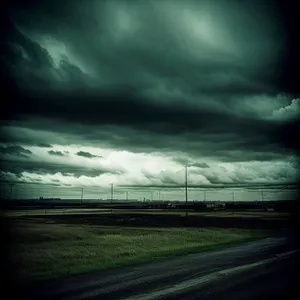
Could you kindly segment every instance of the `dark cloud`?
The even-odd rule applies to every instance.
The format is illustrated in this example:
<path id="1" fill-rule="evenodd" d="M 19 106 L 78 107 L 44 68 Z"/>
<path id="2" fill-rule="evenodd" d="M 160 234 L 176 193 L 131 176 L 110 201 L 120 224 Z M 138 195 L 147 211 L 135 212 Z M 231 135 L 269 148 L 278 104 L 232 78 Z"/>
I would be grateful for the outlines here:
<path id="1" fill-rule="evenodd" d="M 98 158 L 103 156 L 94 155 L 88 152 L 82 151 L 80 151 L 76 153 L 76 155 L 88 158 Z"/>
<path id="2" fill-rule="evenodd" d="M 51 179 L 52 182 L 60 182 L 60 180 L 56 179 Z"/>
<path id="3" fill-rule="evenodd" d="M 110 125 L 116 128 L 114 135 L 121 136 L 120 140 L 110 142 L 114 144 L 123 142 L 122 147 L 126 147 L 126 143 L 133 146 L 131 140 L 132 136 L 123 136 L 121 126 L 131 130 L 138 130 L 140 147 L 149 147 L 149 135 L 154 142 L 150 147 L 166 149 L 176 146 L 193 150 L 195 141 L 200 140 L 214 148 L 215 141 L 221 141 L 215 145 L 222 145 L 222 149 L 209 149 L 208 151 L 222 157 L 222 151 L 226 157 L 230 149 L 245 151 L 254 151 L 260 153 L 251 155 L 260 159 L 267 159 L 274 156 L 277 151 L 282 152 L 282 146 L 295 149 L 295 145 L 278 133 L 283 131 L 283 125 L 273 121 L 229 114 L 227 105 L 221 105 L 216 111 L 215 107 L 201 101 L 195 106 L 184 105 L 180 102 L 171 103 L 163 100 L 171 96 L 162 96 L 161 102 L 153 102 L 146 96 L 141 97 L 139 90 L 128 86 L 121 89 L 114 86 L 107 87 L 101 90 L 89 87 L 82 88 L 76 84 L 75 90 L 58 90 L 45 94 L 42 90 L 32 93 L 30 90 L 24 93 L 14 95 L 14 102 L 11 102 L 9 117 L 25 121 L 34 116 L 48 120 L 52 130 L 64 131 L 68 129 L 70 133 L 76 134 L 79 130 L 73 125 L 77 123 L 85 124 L 86 128 L 80 126 L 81 134 L 85 135 L 86 140 L 98 139 L 98 133 L 93 134 L 89 129 L 93 127 Z M 35 43 L 25 43 L 28 48 L 32 48 L 40 54 L 41 64 L 51 67 L 51 60 L 47 52 Z M 180 146 L 187 136 L 193 134 L 193 138 L 188 147 Z M 177 140 L 176 144 L 169 146 L 171 139 Z M 228 160 L 240 160 L 239 156 L 235 154 L 233 158 Z M 39 68 L 39 65 L 29 67 L 30 72 L 35 68 Z M 37 64 L 33 56 L 30 64 Z M 114 137 L 109 134 L 107 138 L 113 141 Z M 24 74 L 24 78 L 29 78 L 31 74 Z M 44 84 L 48 87 L 48 79 Z M 63 126 L 70 122 L 71 126 Z M 228 106 L 234 102 L 227 102 Z M 159 141 L 156 147 L 155 140 Z M 39 87 L 44 85 L 40 82 Z"/>
<path id="4" fill-rule="evenodd" d="M 192 158 L 176 157 L 172 160 L 184 166 L 192 166 L 200 168 L 209 168 L 209 165 L 207 163 L 203 162 L 194 162 L 196 161 L 196 157 L 194 160 Z"/>
<path id="5" fill-rule="evenodd" d="M 52 145 L 45 143 L 40 143 L 33 145 L 39 147 L 44 148 L 52 148 Z"/>
<path id="6" fill-rule="evenodd" d="M 64 152 L 51 150 L 47 152 L 51 155 L 58 156 L 65 156 L 65 154 L 63 153 Z"/>
<path id="7" fill-rule="evenodd" d="M 242 124 L 237 123 L 231 128 L 217 124 L 214 126 L 219 126 L 220 133 L 211 133 L 209 126 L 203 128 L 202 132 L 186 132 L 178 135 L 174 129 L 174 134 L 168 133 L 155 133 L 148 129 L 127 127 L 103 126 L 99 129 L 96 125 L 88 125 L 84 126 L 75 124 L 61 123 L 56 123 L 52 127 L 52 132 L 46 131 L 52 122 L 47 121 L 36 123 L 31 119 L 30 122 L 26 122 L 26 129 L 7 126 L 5 129 L 6 132 L 5 141 L 12 143 L 20 140 L 20 132 L 24 133 L 22 143 L 32 145 L 37 140 L 47 140 L 54 144 L 59 144 L 63 145 L 76 144 L 105 148 L 109 148 L 122 149 L 135 152 L 146 152 L 159 151 L 169 153 L 178 162 L 183 165 L 190 164 L 199 161 L 199 157 L 208 157 L 229 162 L 256 160 L 262 161 L 284 159 L 288 155 L 292 155 L 295 151 L 297 145 L 289 145 L 292 141 L 296 142 L 297 140 L 289 139 L 284 132 L 283 127 L 288 125 L 272 124 L 272 122 L 249 122 L 248 128 L 242 129 Z M 181 153 L 180 157 L 176 156 L 172 153 L 174 150 Z M 295 131 L 290 129 L 288 134 L 293 135 Z M 37 125 L 41 131 L 34 131 Z M 188 153 L 189 158 L 183 153 Z M 244 133 L 248 130 L 247 134 Z"/>
<path id="8" fill-rule="evenodd" d="M 211 188 L 212 190 L 216 189 L 237 188 L 242 188 L 254 190 L 262 189 L 266 188 L 267 189 L 290 189 L 299 191 L 298 182 L 296 181 L 288 181 L 290 182 L 278 183 L 249 183 L 217 183 L 212 185 L 211 183 L 205 184 L 197 184 L 189 183 L 188 188 L 189 190 L 195 188 Z M 179 184 L 174 181 L 170 180 L 171 182 L 161 185 L 150 184 L 138 185 L 130 184 L 132 185 L 119 185 L 119 187 L 136 189 L 141 188 L 158 188 L 156 189 L 163 188 L 171 190 L 175 188 L 180 189 L 185 189 L 185 183 Z"/>
<path id="9" fill-rule="evenodd" d="M 61 175 L 78 177 L 83 176 L 96 177 L 102 174 L 108 173 L 109 174 L 122 174 L 124 170 L 114 170 L 116 169 L 111 170 L 107 168 L 90 168 L 86 166 L 70 165 L 54 163 L 50 162 L 34 161 L 22 161 L 2 160 L 1 162 L 2 170 L 6 172 L 10 172 L 19 176 L 24 172 L 27 172 L 40 175 L 53 174 L 61 173 Z"/>
<path id="10" fill-rule="evenodd" d="M 203 162 L 198 162 L 200 163 L 195 163 L 191 165 L 199 168 L 209 168 L 209 165 L 207 163 Z"/>
<path id="11" fill-rule="evenodd" d="M 0 154 L 8 155 L 12 155 L 22 157 L 29 157 L 32 153 L 31 151 L 22 147 L 18 145 L 16 146 L 1 146 L 0 149 Z"/>
<path id="12" fill-rule="evenodd" d="M 137 65 L 141 65 L 152 73 L 169 77 L 182 76 L 182 68 L 190 70 L 190 75 L 185 72 L 185 77 L 205 84 L 204 78 L 211 77 L 213 83 L 222 86 L 215 75 L 220 75 L 220 70 L 233 71 L 241 77 L 240 84 L 232 87 L 233 92 L 242 86 L 247 91 L 259 86 L 259 82 L 266 82 L 272 77 L 274 86 L 278 83 L 287 85 L 287 80 L 277 80 L 281 68 L 269 59 L 280 50 L 281 40 L 286 42 L 290 46 L 292 30 L 298 19 L 294 14 L 288 11 L 295 5 L 290 1 L 286 4 L 276 1 L 254 2 L 250 4 L 246 1 L 215 1 L 186 1 L 183 5 L 179 1 L 165 2 L 160 5 L 154 5 L 149 0 L 143 4 L 133 1 L 93 1 L 88 4 L 77 1 L 68 1 L 63 5 L 58 1 L 45 1 L 13 11 L 14 18 L 27 29 L 43 35 L 54 36 L 68 45 L 83 61 L 92 63 L 105 72 L 108 81 L 112 76 L 123 80 L 131 71 L 132 77 L 136 78 Z M 242 63 L 239 56 L 233 63 L 228 52 L 230 48 L 226 40 L 222 41 L 222 36 L 214 37 L 221 39 L 215 43 L 223 48 L 213 47 L 206 37 L 191 35 L 195 25 L 201 29 L 201 23 L 188 27 L 197 16 L 190 11 L 197 13 L 202 11 L 208 21 L 211 16 L 218 27 L 225 28 L 224 35 L 230 33 L 232 38 L 230 42 L 234 45 L 238 42 L 240 50 L 249 61 Z M 199 42 L 204 59 L 196 60 L 186 56 L 192 53 Z M 269 68 L 257 70 L 258 62 L 267 64 Z M 202 77 L 195 77 L 195 68 L 202 71 Z M 117 63 L 122 71 L 117 75 L 114 68 Z M 184 45 L 190 47 L 189 53 Z M 125 70 L 127 66 L 131 66 L 130 70 Z M 186 10 L 186 14 L 178 13 Z M 172 64 L 176 58 L 178 63 Z M 159 31 L 152 29 L 159 27 Z M 284 65 L 285 59 L 280 61 Z"/>

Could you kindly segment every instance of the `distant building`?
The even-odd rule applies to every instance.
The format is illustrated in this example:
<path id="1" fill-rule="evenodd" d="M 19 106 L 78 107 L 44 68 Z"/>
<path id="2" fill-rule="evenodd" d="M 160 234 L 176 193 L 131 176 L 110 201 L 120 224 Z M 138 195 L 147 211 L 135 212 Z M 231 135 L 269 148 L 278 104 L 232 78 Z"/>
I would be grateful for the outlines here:
<path id="1" fill-rule="evenodd" d="M 209 208 L 225 208 L 225 203 L 221 202 L 221 203 L 210 202 L 212 203 L 206 203 L 206 207 Z"/>
<path id="2" fill-rule="evenodd" d="M 40 197 L 40 200 L 61 200 L 61 198 L 48 198 Z"/>

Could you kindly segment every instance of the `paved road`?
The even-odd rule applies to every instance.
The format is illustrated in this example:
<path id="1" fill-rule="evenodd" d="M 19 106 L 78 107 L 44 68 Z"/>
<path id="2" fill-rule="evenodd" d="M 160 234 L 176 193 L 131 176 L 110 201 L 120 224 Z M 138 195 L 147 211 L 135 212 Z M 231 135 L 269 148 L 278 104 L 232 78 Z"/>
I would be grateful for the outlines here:
<path id="1" fill-rule="evenodd" d="M 139 300 L 162 299 L 252 299 L 272 299 L 268 296 L 280 296 L 290 290 L 294 282 L 295 266 L 298 255 L 295 239 L 291 239 L 285 236 L 272 237 L 223 250 L 206 253 L 189 255 L 163 261 L 122 268 L 94 274 L 81 275 L 61 280 L 57 280 L 37 285 L 24 292 L 23 296 L 28 295 L 28 299 L 55 299 L 68 300 L 97 299 L 126 299 Z"/>
<path id="2" fill-rule="evenodd" d="M 160 289 L 130 297 L 122 298 L 128 300 L 135 300 L 168 299 L 166 300 L 181 299 L 185 300 L 194 299 L 225 299 L 256 299 L 290 299 L 293 294 L 291 291 L 295 290 L 294 273 L 292 269 L 295 261 L 293 255 L 297 254 L 292 252 L 288 252 L 281 256 L 276 256 L 272 258 L 245 265 L 211 273 L 200 277 L 196 275 L 185 281 Z M 294 299 L 300 299 L 295 297 Z"/>

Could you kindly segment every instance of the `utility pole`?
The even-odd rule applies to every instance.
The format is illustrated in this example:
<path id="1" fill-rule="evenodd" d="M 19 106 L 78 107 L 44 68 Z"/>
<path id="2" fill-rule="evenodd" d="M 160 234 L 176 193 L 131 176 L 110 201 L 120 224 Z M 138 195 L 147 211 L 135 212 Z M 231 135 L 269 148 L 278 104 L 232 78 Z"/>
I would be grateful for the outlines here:
<path id="1" fill-rule="evenodd" d="M 83 189 L 84 191 L 83 187 L 81 190 L 81 204 L 80 204 L 82 207 L 83 197 Z"/>
<path id="2" fill-rule="evenodd" d="M 262 205 L 264 202 L 264 193 L 262 189 L 261 191 L 261 197 Z M 263 205 L 263 209 L 266 209 L 264 207 Z"/>
<path id="3" fill-rule="evenodd" d="M 10 185 L 10 199 L 12 200 L 13 187 L 14 185 L 12 182 Z"/>
<path id="4" fill-rule="evenodd" d="M 113 183 L 111 183 L 111 212 L 112 214 L 112 209 L 113 195 Z"/>
<path id="5" fill-rule="evenodd" d="M 233 189 L 232 193 L 233 205 L 233 214 L 234 216 L 234 211 L 235 207 L 234 209 L 235 198 L 235 194 Z"/>
<path id="6" fill-rule="evenodd" d="M 204 190 L 204 203 L 206 203 L 206 190 Z"/>
<path id="7" fill-rule="evenodd" d="M 128 191 L 126 191 L 126 200 L 128 200 Z"/>
<path id="8" fill-rule="evenodd" d="M 161 191 L 159 189 L 158 193 L 159 197 L 159 202 L 161 199 Z"/>
<path id="9" fill-rule="evenodd" d="M 187 206 L 188 198 L 188 186 L 187 175 L 187 171 L 188 165 L 186 165 L 185 168 L 185 186 L 186 202 L 186 218 L 188 215 L 188 210 Z"/>

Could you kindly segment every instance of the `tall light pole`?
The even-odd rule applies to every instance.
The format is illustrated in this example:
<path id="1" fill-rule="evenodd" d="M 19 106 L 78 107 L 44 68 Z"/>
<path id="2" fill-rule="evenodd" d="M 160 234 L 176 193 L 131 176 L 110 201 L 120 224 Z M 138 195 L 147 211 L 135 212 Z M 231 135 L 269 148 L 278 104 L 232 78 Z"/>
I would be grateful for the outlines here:
<path id="1" fill-rule="evenodd" d="M 185 168 L 185 188 L 186 204 L 186 218 L 188 215 L 187 203 L 188 201 L 188 186 L 187 171 L 188 165 L 186 165 Z"/>
<path id="2" fill-rule="evenodd" d="M 111 212 L 112 214 L 112 209 L 113 195 L 113 183 L 111 183 Z"/>
<path id="3" fill-rule="evenodd" d="M 84 189 L 82 187 L 81 192 L 81 205 L 82 207 L 83 197 L 83 191 Z"/>
<path id="4" fill-rule="evenodd" d="M 234 206 L 235 200 L 235 192 L 233 189 L 232 193 L 233 207 L 233 214 L 234 216 L 234 212 L 235 208 Z"/>

